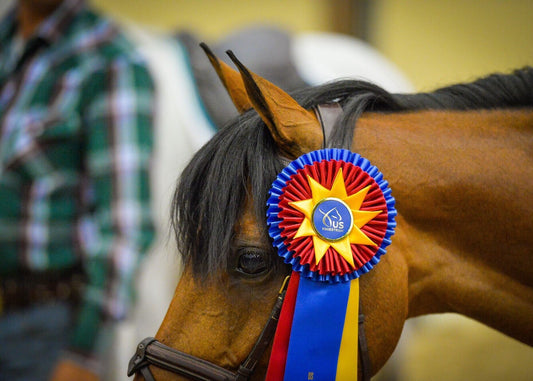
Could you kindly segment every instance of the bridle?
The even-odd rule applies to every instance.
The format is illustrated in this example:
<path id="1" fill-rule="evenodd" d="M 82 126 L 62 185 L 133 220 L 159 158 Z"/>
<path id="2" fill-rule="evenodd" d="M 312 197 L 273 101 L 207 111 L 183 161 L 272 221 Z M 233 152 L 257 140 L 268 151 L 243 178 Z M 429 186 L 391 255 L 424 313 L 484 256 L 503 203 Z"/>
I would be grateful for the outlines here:
<path id="1" fill-rule="evenodd" d="M 187 354 L 167 346 L 150 337 L 143 340 L 137 347 L 137 351 L 130 361 L 128 368 L 128 377 L 138 372 L 148 381 L 156 381 L 147 365 L 153 365 L 194 380 L 203 381 L 241 381 L 248 380 L 274 336 L 286 291 L 289 277 L 286 277 L 280 290 L 267 322 L 249 355 L 239 367 L 237 371 L 233 372 L 202 359 Z"/>
<path id="2" fill-rule="evenodd" d="M 140 372 L 146 381 L 155 381 L 149 367 L 150 365 L 158 367 L 192 380 L 203 381 L 248 381 L 265 351 L 273 340 L 288 284 L 289 276 L 287 276 L 283 283 L 269 317 L 262 331 L 248 356 L 241 364 L 236 372 L 231 371 L 205 360 L 185 353 L 165 345 L 151 337 L 146 338 L 139 343 L 135 353 L 128 364 L 128 377 Z M 329 136 L 338 117 L 342 113 L 342 109 L 338 103 L 329 103 L 315 107 L 315 112 L 322 127 L 324 138 L 324 145 Z M 364 315 L 360 311 L 358 325 L 358 344 L 359 362 L 363 381 L 370 381 L 371 367 L 364 327 Z"/>
<path id="3" fill-rule="evenodd" d="M 249 380 L 254 371 L 257 364 L 272 341 L 274 336 L 285 295 L 289 277 L 286 277 L 267 322 L 248 357 L 241 364 L 236 372 L 230 371 L 215 364 L 164 345 L 152 337 L 145 338 L 138 344 L 136 352 L 129 362 L 128 369 L 128 377 L 140 372 L 146 381 L 156 381 L 148 367 L 152 365 L 197 381 L 242 381 Z M 369 381 L 371 373 L 370 362 L 364 329 L 364 314 L 359 314 L 359 338 L 358 343 L 362 377 L 364 381 Z"/>

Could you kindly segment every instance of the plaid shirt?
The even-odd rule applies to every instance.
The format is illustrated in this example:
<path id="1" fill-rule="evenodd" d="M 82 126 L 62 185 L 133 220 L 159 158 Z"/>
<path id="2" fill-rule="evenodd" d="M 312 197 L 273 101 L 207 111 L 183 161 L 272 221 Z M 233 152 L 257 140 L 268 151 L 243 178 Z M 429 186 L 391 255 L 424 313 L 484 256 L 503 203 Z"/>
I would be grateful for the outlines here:
<path id="1" fill-rule="evenodd" d="M 39 26 L 35 34 L 24 43 L 17 38 L 16 10 L 12 10 L 0 24 L 0 276 L 13 275 L 24 270 L 37 272 L 70 268 L 82 263 L 88 279 L 71 344 L 72 349 L 90 354 L 94 350 L 97 334 L 105 320 L 124 318 L 130 302 L 132 281 L 140 259 L 152 240 L 154 232 L 149 205 L 149 168 L 152 146 L 153 84 L 145 66 L 133 52 L 133 48 L 111 23 L 87 9 L 82 1 L 66 0 L 52 15 Z"/>

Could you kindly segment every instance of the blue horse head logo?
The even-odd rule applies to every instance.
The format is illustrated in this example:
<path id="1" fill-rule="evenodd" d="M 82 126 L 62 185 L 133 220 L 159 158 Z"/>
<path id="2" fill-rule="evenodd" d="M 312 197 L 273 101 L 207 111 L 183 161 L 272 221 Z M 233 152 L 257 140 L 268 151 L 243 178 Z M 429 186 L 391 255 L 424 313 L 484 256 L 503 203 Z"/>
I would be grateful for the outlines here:
<path id="1" fill-rule="evenodd" d="M 313 225 L 316 232 L 322 237 L 327 240 L 338 240 L 343 238 L 350 232 L 353 220 L 351 211 L 347 205 L 342 201 L 336 198 L 327 198 L 320 202 L 315 208 L 313 214 Z"/>

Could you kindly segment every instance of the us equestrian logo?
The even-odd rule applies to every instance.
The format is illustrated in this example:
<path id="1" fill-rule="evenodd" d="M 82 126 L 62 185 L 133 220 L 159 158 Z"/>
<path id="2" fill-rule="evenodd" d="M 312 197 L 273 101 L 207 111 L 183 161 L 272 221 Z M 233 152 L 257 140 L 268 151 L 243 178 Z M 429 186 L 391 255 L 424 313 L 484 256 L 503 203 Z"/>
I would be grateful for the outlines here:
<path id="1" fill-rule="evenodd" d="M 344 222 L 342 221 L 342 217 L 338 211 L 336 207 L 326 212 L 320 209 L 319 210 L 324 216 L 322 219 L 322 224 L 324 225 L 323 230 L 337 231 L 341 232 L 344 226 Z"/>
<path id="2" fill-rule="evenodd" d="M 348 206 L 342 201 L 336 198 L 328 198 L 321 201 L 315 208 L 313 215 L 313 225 L 316 232 L 325 239 L 332 241 L 340 240 L 345 237 L 350 233 L 353 223 L 353 219 L 352 214 Z"/>

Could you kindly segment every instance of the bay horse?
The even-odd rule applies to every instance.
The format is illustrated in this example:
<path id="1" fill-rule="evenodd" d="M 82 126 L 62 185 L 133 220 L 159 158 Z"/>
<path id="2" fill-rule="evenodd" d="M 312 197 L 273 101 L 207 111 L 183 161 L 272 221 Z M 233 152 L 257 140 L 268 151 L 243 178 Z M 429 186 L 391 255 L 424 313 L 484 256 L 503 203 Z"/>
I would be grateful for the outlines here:
<path id="1" fill-rule="evenodd" d="M 387 253 L 373 270 L 360 278 L 360 299 L 372 376 L 383 366 L 394 350 L 406 319 L 426 314 L 454 312 L 474 319 L 528 345 L 533 346 L 533 270 L 531 254 L 533 241 L 533 68 L 524 68 L 509 74 L 494 74 L 469 83 L 445 87 L 430 93 L 392 94 L 372 84 L 359 81 L 340 81 L 288 94 L 250 71 L 234 57 L 239 74 L 210 55 L 213 64 L 241 114 L 210 140 L 193 158 L 182 174 L 173 200 L 172 221 L 185 270 L 156 337 L 142 344 L 131 364 L 144 360 L 150 371 L 142 375 L 158 380 L 174 380 L 191 374 L 181 368 L 176 375 L 170 357 L 179 353 L 185 363 L 195 363 L 200 368 L 214 363 L 221 379 L 263 379 L 269 355 L 267 343 L 256 343 L 269 317 L 289 268 L 277 255 L 268 237 L 265 213 L 269 188 L 287 161 L 324 146 L 324 134 L 313 107 L 336 101 L 343 110 L 327 143 L 328 147 L 346 148 L 367 158 L 386 176 L 396 201 L 396 232 Z M 253 374 L 235 373 L 258 344 L 268 350 L 255 361 Z M 146 346 L 153 343 L 166 354 L 167 362 L 156 366 L 144 357 Z M 367 378 L 359 367 L 359 379 Z"/>

